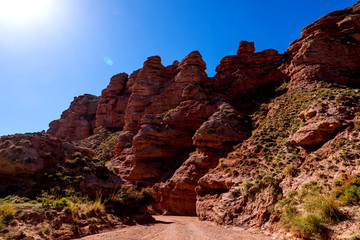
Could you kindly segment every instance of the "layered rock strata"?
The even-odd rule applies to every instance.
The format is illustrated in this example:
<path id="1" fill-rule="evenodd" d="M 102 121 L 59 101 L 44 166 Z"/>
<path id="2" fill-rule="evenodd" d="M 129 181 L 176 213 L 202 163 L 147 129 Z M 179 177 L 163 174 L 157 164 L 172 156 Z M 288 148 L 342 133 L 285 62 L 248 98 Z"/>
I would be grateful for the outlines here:
<path id="1" fill-rule="evenodd" d="M 285 51 L 286 60 L 283 66 L 284 71 L 291 77 L 294 82 L 304 81 L 307 83 L 320 80 L 353 86 L 359 86 L 360 82 L 360 76 L 359 59 L 360 47 L 359 43 L 360 39 L 360 14 L 360 4 L 355 5 L 340 11 L 336 11 L 328 14 L 309 25 L 302 30 L 300 38 L 291 43 L 289 49 Z"/>
<path id="2" fill-rule="evenodd" d="M 341 154 L 341 150 L 335 148 L 343 138 L 357 143 L 359 102 L 358 90 L 346 88 L 360 85 L 359 55 L 360 51 L 360 4 L 327 15 L 303 29 L 301 37 L 292 43 L 283 55 L 272 49 L 256 52 L 254 43 L 241 41 L 236 55 L 223 57 L 217 67 L 215 77 L 207 77 L 206 65 L 198 51 L 192 52 L 181 61 L 165 67 L 158 56 L 149 57 L 142 68 L 129 75 L 125 74 L 114 75 L 95 108 L 95 97 L 83 97 L 74 101 L 60 119 L 50 124 L 49 133 L 65 140 L 77 140 L 86 138 L 94 132 L 100 133 L 103 128 L 117 132 L 111 161 L 106 166 L 115 170 L 125 181 L 142 186 L 154 186 L 159 201 L 157 207 L 171 214 L 186 215 L 198 215 L 201 219 L 214 221 L 221 224 L 233 224 L 241 226 L 267 226 L 280 220 L 273 210 L 281 198 L 294 189 L 300 190 L 301 184 L 323 172 L 314 159 L 327 158 L 326 154 L 337 160 Z M 353 166 L 346 168 L 337 161 L 336 170 L 352 173 L 356 170 Z M 332 168 L 328 171 L 335 176 L 340 175 Z M 90 98 L 94 103 L 88 104 Z M 333 83 L 347 86 L 332 85 Z"/>
<path id="3" fill-rule="evenodd" d="M 161 201 L 160 207 L 176 214 L 189 215 L 194 215 L 196 198 L 195 189 L 198 179 L 210 169 L 216 166 L 220 158 L 224 157 L 231 150 L 233 145 L 238 144 L 249 136 L 251 131 L 251 122 L 248 116 L 257 104 L 251 95 L 257 92 L 261 88 L 268 88 L 284 81 L 285 77 L 278 69 L 282 62 L 282 55 L 271 49 L 255 53 L 255 47 L 253 42 L 241 41 L 236 55 L 225 57 L 221 60 L 215 77 L 209 78 L 206 73 L 206 65 L 199 52 L 195 51 L 186 56 L 180 63 L 176 61 L 171 66 L 163 67 L 160 57 L 156 56 L 148 58 L 143 67 L 129 76 L 124 73 L 115 75 L 99 99 L 96 112 L 95 126 L 90 129 L 98 133 L 103 127 L 113 131 L 122 130 L 115 142 L 114 153 L 115 157 L 106 165 L 113 169 L 124 179 L 132 183 L 140 185 L 152 185 L 157 182 L 165 181 L 170 178 L 168 182 L 156 187 L 160 194 Z M 72 113 L 78 101 L 74 101 L 68 110 L 64 112 L 61 119 L 51 124 L 49 133 L 64 139 L 74 139 L 63 137 L 68 133 L 72 132 L 71 123 L 68 111 Z M 74 140 L 88 136 L 84 134 Z M 175 183 L 176 189 L 171 188 Z M 179 202 L 175 207 L 174 202 Z"/>
<path id="4" fill-rule="evenodd" d="M 207 173 L 198 181 L 197 192 L 196 212 L 201 219 L 214 221 L 220 224 L 232 224 L 244 227 L 262 227 L 277 226 L 273 223 L 279 222 L 279 214 L 271 210 L 275 207 L 279 207 L 278 201 L 292 191 L 305 191 L 304 186 L 312 184 L 320 187 L 322 193 L 326 194 L 332 191 L 331 182 L 340 178 L 341 174 L 358 174 L 354 160 L 359 155 L 358 149 L 351 147 L 359 142 L 357 125 L 359 90 L 350 88 L 359 86 L 359 66 L 358 61 L 360 41 L 358 35 L 360 23 L 360 4 L 358 3 L 351 7 L 326 15 L 303 29 L 300 39 L 294 41 L 284 55 L 284 62 L 279 69 L 290 78 L 289 84 L 285 85 L 285 94 L 273 99 L 257 112 L 253 118 L 260 124 L 254 124 L 253 135 L 241 144 L 213 171 Z M 251 52 L 251 47 L 245 46 L 243 52 Z M 353 157 L 345 157 L 349 154 Z"/>
<path id="5" fill-rule="evenodd" d="M 151 57 L 144 63 L 144 67 L 139 71 L 134 82 L 126 111 L 124 131 L 117 139 L 116 150 L 119 156 L 108 165 L 119 170 L 120 175 L 126 179 L 137 183 L 152 184 L 164 176 L 169 175 L 184 161 L 184 156 L 193 150 L 191 137 L 198 127 L 215 111 L 212 105 L 204 104 L 206 95 L 198 84 L 206 80 L 207 76 L 205 72 L 206 65 L 197 51 L 191 53 L 181 61 L 167 67 L 162 66 L 160 57 Z"/>
<path id="6" fill-rule="evenodd" d="M 96 112 L 96 128 L 103 127 L 108 128 L 116 130 L 121 130 L 124 125 L 124 118 L 125 112 L 127 105 L 128 99 L 130 95 L 129 88 L 131 86 L 127 86 L 128 80 L 128 76 L 125 72 L 114 76 L 110 80 L 110 82 L 106 89 L 103 90 L 101 95 L 99 101 Z"/>
<path id="7" fill-rule="evenodd" d="M 62 114 L 60 119 L 53 121 L 49 124 L 49 128 L 47 132 L 49 134 L 57 137 L 57 138 L 69 141 L 77 140 L 86 138 L 93 134 L 93 130 L 95 129 L 96 117 L 96 111 L 98 103 L 98 97 L 89 94 L 85 94 L 74 98 L 70 105 L 69 109 L 65 110 Z"/>

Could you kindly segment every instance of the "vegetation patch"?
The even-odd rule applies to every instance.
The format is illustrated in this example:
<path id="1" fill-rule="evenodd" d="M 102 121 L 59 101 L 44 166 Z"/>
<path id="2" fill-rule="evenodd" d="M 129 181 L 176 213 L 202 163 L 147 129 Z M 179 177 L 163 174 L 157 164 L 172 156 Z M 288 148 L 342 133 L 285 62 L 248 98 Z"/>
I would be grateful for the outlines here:
<path id="1" fill-rule="evenodd" d="M 146 220 L 151 220 L 150 216 L 147 212 L 147 208 L 154 200 L 153 194 L 148 190 L 137 191 L 135 187 L 128 187 L 123 187 L 115 194 L 110 197 L 102 197 L 93 198 L 72 193 L 61 195 L 53 194 L 58 191 L 54 189 L 49 192 L 44 192 L 40 196 L 33 200 L 27 198 L 15 196 L 10 196 L 0 199 L 0 235 L 7 239 L 72 239 L 91 234 L 123 224 L 133 224 L 137 222 L 143 223 L 143 219 L 138 216 L 147 216 Z"/>
<path id="2" fill-rule="evenodd" d="M 114 132 L 114 133 L 109 130 L 105 129 L 102 130 L 102 131 L 90 138 L 85 139 L 78 142 L 79 145 L 85 147 L 92 149 L 96 154 L 98 159 L 99 159 L 104 162 L 110 161 L 111 159 L 114 155 L 112 151 L 114 149 L 114 145 L 117 137 L 121 132 Z"/>
<path id="3" fill-rule="evenodd" d="M 360 177 L 359 175 L 355 175 L 340 181 L 335 182 L 336 188 L 333 193 L 334 196 L 344 205 L 360 205 Z"/>
<path id="4" fill-rule="evenodd" d="M 138 192 L 134 186 L 121 186 L 120 190 L 110 196 L 110 198 L 106 199 L 105 204 L 107 209 L 112 213 L 120 217 L 128 216 L 135 214 L 142 214 L 146 212 L 148 206 L 155 202 L 155 196 L 151 189 L 144 189 Z"/>
<path id="5" fill-rule="evenodd" d="M 305 239 L 322 239 L 327 232 L 326 224 L 336 223 L 343 220 L 344 217 L 339 208 L 338 204 L 335 200 L 324 195 L 319 195 L 305 194 L 305 197 L 301 197 L 297 192 L 290 192 L 286 199 L 281 201 L 279 205 L 282 206 L 281 213 L 281 224 L 283 228 L 293 233 L 297 237 Z"/>
<path id="6" fill-rule="evenodd" d="M 237 188 L 232 193 L 232 197 L 247 196 L 250 203 L 256 201 L 254 197 L 266 189 L 273 190 L 273 200 L 277 207 L 271 213 L 279 216 L 283 227 L 298 237 L 306 239 L 313 239 L 324 238 L 331 226 L 343 221 L 345 217 L 342 210 L 342 205 L 359 205 L 360 197 L 360 182 L 358 177 L 349 177 L 344 173 L 341 180 L 332 180 L 340 171 L 347 172 L 346 168 L 355 169 L 360 157 L 358 135 L 358 123 L 354 121 L 354 128 L 350 125 L 346 132 L 338 138 L 334 138 L 326 151 L 309 149 L 312 153 L 305 153 L 300 147 L 293 145 L 288 138 L 300 128 L 306 126 L 306 121 L 299 118 L 300 113 L 314 104 L 330 103 L 342 107 L 352 107 L 356 110 L 356 105 L 360 99 L 360 93 L 350 88 L 333 84 L 320 82 L 313 88 L 303 89 L 299 91 L 290 90 L 277 96 L 270 102 L 261 104 L 260 109 L 251 115 L 253 126 L 252 136 L 243 143 L 239 144 L 236 149 L 226 157 L 232 161 L 223 160 L 221 168 L 220 163 L 215 171 L 225 171 L 229 177 L 240 178 L 244 179 L 241 188 L 241 194 Z M 290 184 L 298 176 L 316 176 L 316 181 L 305 183 L 299 191 L 290 191 L 286 197 L 282 197 L 282 189 L 275 182 L 284 180 L 285 184 Z M 351 139 L 345 134 L 352 134 Z M 236 174 L 233 174 L 233 169 L 236 169 Z M 330 113 L 324 112 L 324 116 Z M 328 182 L 334 182 L 333 186 Z"/>

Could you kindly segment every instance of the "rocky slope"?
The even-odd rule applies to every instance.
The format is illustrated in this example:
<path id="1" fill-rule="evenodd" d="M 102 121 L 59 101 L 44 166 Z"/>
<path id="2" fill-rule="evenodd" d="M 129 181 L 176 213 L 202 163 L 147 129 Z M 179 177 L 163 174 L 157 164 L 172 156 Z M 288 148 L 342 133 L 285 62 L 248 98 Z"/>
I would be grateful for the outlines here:
<path id="1" fill-rule="evenodd" d="M 41 133 L 30 133 L 28 134 L 20 134 L 9 136 L 4 136 L 0 138 L 0 164 L 1 168 L 0 173 L 0 197 L 17 194 L 23 196 L 34 197 L 39 196 L 42 192 L 54 188 L 60 192 L 72 189 L 83 193 L 89 195 L 95 196 L 99 194 L 107 195 L 113 192 L 123 181 L 105 167 L 104 163 L 95 158 L 95 153 L 87 148 L 80 147 L 60 140 L 49 135 Z"/>
<path id="2" fill-rule="evenodd" d="M 313 196 L 337 196 L 334 201 L 339 201 L 337 191 L 348 191 L 344 185 L 356 190 L 357 184 L 350 183 L 359 177 L 358 127 L 359 105 L 359 67 L 358 54 L 360 50 L 360 43 L 358 39 L 360 4 L 357 4 L 344 10 L 328 14 L 302 30 L 301 39 L 294 41 L 284 55 L 284 64 L 279 68 L 291 79 L 278 90 L 286 89 L 286 93 L 280 95 L 265 103 L 251 116 L 254 124 L 252 136 L 239 146 L 214 170 L 208 173 L 199 180 L 197 189 L 197 201 L 196 208 L 198 216 L 202 219 L 211 220 L 223 224 L 233 224 L 243 226 L 273 226 L 281 219 L 286 229 L 303 238 L 316 238 L 325 233 L 325 227 L 311 228 L 312 224 L 305 221 L 310 216 L 316 218 L 316 214 L 306 212 L 306 205 L 313 204 L 318 200 Z M 343 214 L 351 216 L 346 228 L 343 223 L 326 226 L 342 237 L 347 238 L 355 237 L 359 230 L 357 216 L 347 210 L 343 209 Z M 290 208 L 292 213 L 287 213 Z"/>
<path id="3" fill-rule="evenodd" d="M 192 52 L 181 61 L 165 67 L 158 56 L 148 57 L 142 68 L 130 74 L 121 73 L 112 77 L 109 84 L 99 97 L 86 94 L 76 98 L 58 120 L 51 122 L 47 134 L 39 138 L 51 138 L 51 145 L 44 148 L 36 146 L 22 151 L 15 149 L 25 144 L 26 138 L 9 143 L 3 137 L 0 164 L 7 167 L 0 171 L 0 176 L 34 174 L 44 171 L 55 158 L 46 156 L 48 151 L 67 152 L 69 148 L 82 149 L 93 157 L 106 162 L 106 166 L 120 177 L 115 183 L 131 183 L 139 187 L 150 186 L 155 190 L 158 202 L 154 207 L 155 211 L 179 215 L 198 215 L 201 219 L 214 221 L 218 223 L 252 227 L 261 227 L 276 231 L 283 229 L 303 238 L 316 238 L 332 231 L 342 233 L 344 237 L 351 236 L 350 231 L 359 232 L 356 216 L 350 211 L 358 211 L 360 197 L 359 166 L 360 95 L 359 91 L 360 83 L 360 2 L 348 8 L 328 14 L 303 29 L 300 38 L 291 43 L 289 48 L 283 55 L 272 49 L 256 53 L 254 42 L 241 41 L 236 55 L 224 57 L 217 67 L 215 77 L 207 77 L 206 64 L 198 51 Z M 348 217 L 346 221 L 321 215 L 317 203 L 325 201 Z M 14 156 L 21 156 L 15 164 Z"/>

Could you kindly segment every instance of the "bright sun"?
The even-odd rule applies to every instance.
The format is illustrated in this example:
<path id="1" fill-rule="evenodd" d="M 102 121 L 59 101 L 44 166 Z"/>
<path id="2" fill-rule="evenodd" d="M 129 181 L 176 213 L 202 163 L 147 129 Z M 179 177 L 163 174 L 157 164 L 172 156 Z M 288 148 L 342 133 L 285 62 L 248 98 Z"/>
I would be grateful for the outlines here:
<path id="1" fill-rule="evenodd" d="M 44 18 L 49 12 L 50 5 L 53 0 L 0 0 L 0 21 L 5 22 L 19 24 L 25 24 L 38 19 Z"/>

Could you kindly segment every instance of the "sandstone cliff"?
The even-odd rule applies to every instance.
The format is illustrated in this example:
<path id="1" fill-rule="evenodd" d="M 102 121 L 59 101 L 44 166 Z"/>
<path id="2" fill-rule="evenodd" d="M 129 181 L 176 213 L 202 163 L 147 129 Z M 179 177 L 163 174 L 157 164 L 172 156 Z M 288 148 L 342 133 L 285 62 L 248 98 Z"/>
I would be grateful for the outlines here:
<path id="1" fill-rule="evenodd" d="M 278 89 L 279 94 L 269 102 L 265 102 L 252 116 L 253 124 L 252 135 L 232 152 L 213 171 L 209 172 L 198 181 L 196 211 L 200 218 L 223 224 L 233 224 L 241 226 L 255 226 L 279 230 L 277 225 L 280 221 L 283 228 L 302 238 L 318 238 L 324 235 L 328 227 L 341 237 L 350 238 L 353 233 L 359 231 L 354 208 L 341 211 L 350 218 L 348 225 L 337 220 L 325 220 L 323 215 L 318 218 L 319 224 L 316 228 L 306 220 L 310 218 L 317 219 L 317 201 L 340 201 L 342 205 L 344 200 L 338 197 L 349 187 L 356 189 L 356 184 L 341 182 L 345 180 L 350 182 L 359 177 L 357 144 L 358 140 L 359 90 L 353 87 L 359 87 L 359 66 L 357 58 L 360 48 L 358 36 L 360 22 L 358 19 L 360 3 L 346 9 L 329 14 L 303 29 L 300 39 L 294 41 L 284 55 L 284 62 L 279 69 L 291 79 Z M 320 222 L 333 223 L 325 228 Z M 324 200 L 329 196 L 338 196 L 333 200 Z M 306 210 L 309 204 L 313 205 L 312 210 Z"/>
<path id="2" fill-rule="evenodd" d="M 52 122 L 47 133 L 57 138 L 93 149 L 98 159 L 107 161 L 106 166 L 114 171 L 125 182 L 141 186 L 151 186 L 156 192 L 158 201 L 154 210 L 180 215 L 198 215 L 201 219 L 214 221 L 220 224 L 231 224 L 240 226 L 259 227 L 280 231 L 280 221 L 283 228 L 303 238 L 320 236 L 284 223 L 312 216 L 303 204 L 309 201 L 311 193 L 324 198 L 341 195 L 339 191 L 346 188 L 353 181 L 359 173 L 359 136 L 360 64 L 360 2 L 348 8 L 328 14 L 303 29 L 301 37 L 293 42 L 283 55 L 272 49 L 256 53 L 254 42 L 241 41 L 236 55 L 224 57 L 217 67 L 215 77 L 208 77 L 205 71 L 207 66 L 199 52 L 193 51 L 180 62 L 176 61 L 171 65 L 163 66 L 159 56 L 149 57 L 144 63 L 143 67 L 129 75 L 122 73 L 114 76 L 100 97 L 85 95 L 76 98 L 58 120 Z M 47 166 L 42 160 L 33 165 L 30 161 L 20 165 L 25 172 L 35 172 Z M 341 222 L 330 227 L 341 232 L 344 227 Z M 345 215 L 356 218 L 347 209 L 343 210 Z M 321 225 L 324 229 L 318 229 L 318 234 L 323 234 L 325 227 Z M 330 201 L 341 201 L 337 197 Z M 355 227 L 347 230 L 358 231 Z M 351 205 L 352 210 L 359 209 Z"/>
<path id="3" fill-rule="evenodd" d="M 53 121 L 49 124 L 49 128 L 48 133 L 57 137 L 64 140 L 74 140 L 83 139 L 90 136 L 92 134 L 95 127 L 95 116 L 98 103 L 98 97 L 88 94 L 77 97 L 75 97 L 69 108 L 61 114 L 61 119 Z"/>

